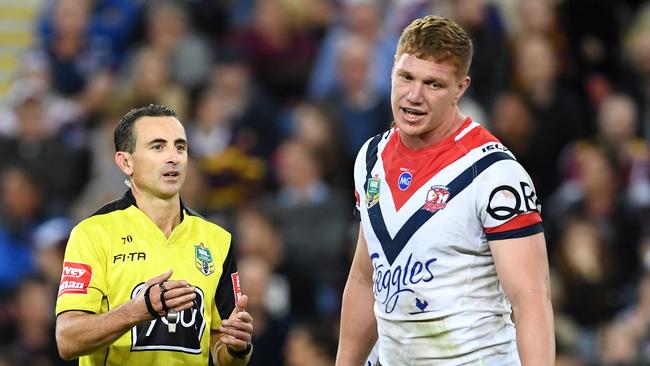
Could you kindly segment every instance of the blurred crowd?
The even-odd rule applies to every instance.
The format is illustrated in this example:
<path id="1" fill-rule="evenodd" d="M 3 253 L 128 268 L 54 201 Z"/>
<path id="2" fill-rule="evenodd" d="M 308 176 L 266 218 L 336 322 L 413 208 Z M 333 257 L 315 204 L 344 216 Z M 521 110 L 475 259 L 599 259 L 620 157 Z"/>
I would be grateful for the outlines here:
<path id="1" fill-rule="evenodd" d="M 460 109 L 501 139 L 531 175 L 541 200 L 551 266 L 557 342 L 557 366 L 650 365 L 650 3 L 642 0 L 296 0 L 44 0 L 33 26 L 36 42 L 24 52 L 12 87 L 0 106 L 0 365 L 73 365 L 58 359 L 53 333 L 54 307 L 67 236 L 73 225 L 128 189 L 113 160 L 113 126 L 132 107 L 156 102 L 176 109 L 189 135 L 190 166 L 182 197 L 187 205 L 231 231 L 237 249 L 242 288 L 250 297 L 248 309 L 255 319 L 254 354 L 250 365 L 291 366 L 333 365 L 342 290 L 359 229 L 353 215 L 352 164 L 356 152 L 366 139 L 390 127 L 390 72 L 400 30 L 414 18 L 430 13 L 452 17 L 470 33 L 475 49 L 470 88 Z"/>

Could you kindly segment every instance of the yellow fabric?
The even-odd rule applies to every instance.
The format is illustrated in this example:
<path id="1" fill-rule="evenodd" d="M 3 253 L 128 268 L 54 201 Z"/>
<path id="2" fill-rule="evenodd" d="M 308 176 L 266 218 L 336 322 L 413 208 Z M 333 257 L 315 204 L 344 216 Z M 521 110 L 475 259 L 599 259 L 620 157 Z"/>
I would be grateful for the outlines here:
<path id="1" fill-rule="evenodd" d="M 200 336 L 200 349 L 185 348 L 173 343 L 184 342 L 170 337 L 182 337 L 180 330 L 171 335 L 160 319 L 139 326 L 141 331 L 145 329 L 151 332 L 148 337 L 138 333 L 135 327 L 126 333 L 113 344 L 80 358 L 79 366 L 104 365 L 208 365 L 210 330 L 216 330 L 222 322 L 215 304 L 215 297 L 231 242 L 231 237 L 228 232 L 198 216 L 191 216 L 185 211 L 183 220 L 167 239 L 159 228 L 141 211 L 133 204 L 127 208 L 93 216 L 83 221 L 73 229 L 65 252 L 65 261 L 87 264 L 92 268 L 92 276 L 86 294 L 64 293 L 57 298 L 56 314 L 71 310 L 82 310 L 98 313 L 104 313 L 129 300 L 137 294 L 145 281 L 170 269 L 174 271 L 171 279 L 184 279 L 199 289 L 202 295 L 204 326 L 199 325 L 200 316 L 195 315 L 195 327 L 191 323 L 192 314 L 187 310 L 180 314 L 185 323 Z M 207 276 L 201 272 L 196 246 L 201 243 L 208 249 L 214 263 L 206 269 L 215 271 Z M 147 340 L 155 344 L 143 345 L 136 338 Z M 156 337 L 165 337 L 166 341 L 155 341 Z M 184 328 L 180 321 L 176 328 Z M 198 345 L 198 336 L 194 340 Z"/>

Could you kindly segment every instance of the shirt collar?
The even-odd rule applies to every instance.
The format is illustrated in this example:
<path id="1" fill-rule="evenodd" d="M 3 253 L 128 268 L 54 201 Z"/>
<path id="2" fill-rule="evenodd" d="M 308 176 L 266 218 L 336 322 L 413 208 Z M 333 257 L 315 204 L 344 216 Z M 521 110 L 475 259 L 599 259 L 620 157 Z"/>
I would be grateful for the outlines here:
<path id="1" fill-rule="evenodd" d="M 123 197 L 123 201 L 124 200 L 131 205 L 138 207 L 134 196 L 131 189 L 128 189 L 125 193 Z M 180 199 L 180 221 L 182 222 L 184 218 L 184 211 L 187 209 L 182 199 Z"/>

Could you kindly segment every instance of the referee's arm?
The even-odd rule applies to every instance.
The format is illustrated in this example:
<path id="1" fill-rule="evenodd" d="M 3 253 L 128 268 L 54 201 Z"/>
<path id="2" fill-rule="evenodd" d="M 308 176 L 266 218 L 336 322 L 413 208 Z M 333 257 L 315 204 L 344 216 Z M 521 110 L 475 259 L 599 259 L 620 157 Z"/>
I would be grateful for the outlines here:
<path id="1" fill-rule="evenodd" d="M 220 366 L 243 366 L 248 364 L 252 353 L 252 347 L 253 317 L 245 310 L 248 300 L 247 295 L 242 295 L 232 312 L 229 318 L 223 321 L 218 331 L 211 331 L 211 344 L 212 358 L 215 365 Z"/>
<path id="2" fill-rule="evenodd" d="M 65 360 L 71 360 L 90 353 L 101 347 L 110 345 L 138 323 L 153 319 L 145 304 L 144 295 L 144 290 L 137 297 L 125 303 L 106 313 L 100 314 L 95 314 L 77 310 L 64 311 L 57 316 L 56 323 L 56 342 L 60 356 Z M 168 306 L 176 309 L 180 312 L 193 306 L 193 300 L 195 296 L 193 287 L 187 285 L 187 281 L 167 281 L 168 287 L 173 290 L 166 293 L 165 302 Z M 159 286 L 152 286 L 152 309 L 157 312 L 159 316 L 164 315 L 163 305 L 161 299 Z M 172 270 L 145 281 L 145 288 L 168 280 L 172 274 Z"/>

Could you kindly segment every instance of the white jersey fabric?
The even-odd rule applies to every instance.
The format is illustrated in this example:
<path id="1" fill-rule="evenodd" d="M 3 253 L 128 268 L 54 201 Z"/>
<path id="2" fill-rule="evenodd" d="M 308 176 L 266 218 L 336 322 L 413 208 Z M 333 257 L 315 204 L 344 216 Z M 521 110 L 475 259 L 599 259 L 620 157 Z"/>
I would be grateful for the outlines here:
<path id="1" fill-rule="evenodd" d="M 452 136 L 436 144 L 417 151 L 408 150 L 402 143 L 397 129 L 392 129 L 366 142 L 357 156 L 354 171 L 357 208 L 372 264 L 375 301 L 374 310 L 377 319 L 379 360 L 383 366 L 412 365 L 520 365 L 515 340 L 515 329 L 511 319 L 511 306 L 499 283 L 488 241 L 529 236 L 542 231 L 539 204 L 531 179 L 511 153 L 488 131 L 468 118 Z"/>

